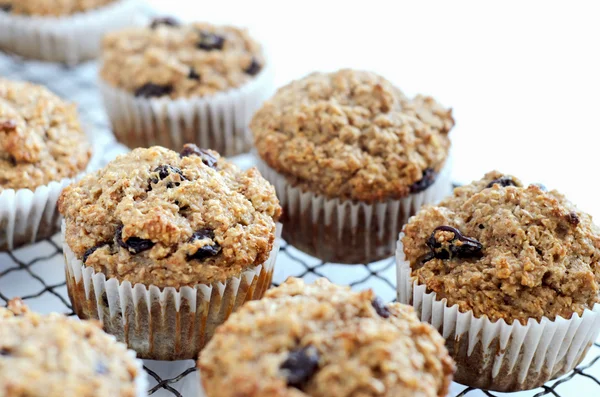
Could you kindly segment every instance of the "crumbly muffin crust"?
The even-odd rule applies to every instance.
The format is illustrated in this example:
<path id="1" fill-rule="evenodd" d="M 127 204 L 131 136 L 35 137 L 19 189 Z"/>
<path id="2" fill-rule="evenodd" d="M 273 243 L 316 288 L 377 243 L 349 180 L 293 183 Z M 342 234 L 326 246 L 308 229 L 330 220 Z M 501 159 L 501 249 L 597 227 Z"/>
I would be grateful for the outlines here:
<path id="1" fill-rule="evenodd" d="M 113 338 L 102 332 L 98 322 L 77 321 L 58 314 L 42 315 L 30 312 L 19 299 L 10 301 L 7 309 L 0 307 L 0 395 L 7 397 L 24 397 L 28 396 L 59 397 L 65 396 L 112 397 L 116 396 L 129 397 L 136 397 L 136 379 L 140 374 L 133 357 L 128 354 L 125 345 L 116 343 Z"/>
<path id="2" fill-rule="evenodd" d="M 34 189 L 38 186 L 66 178 L 75 176 L 86 168 L 91 155 L 91 149 L 79 122 L 75 105 L 68 104 L 45 88 L 37 85 L 0 79 L 0 192 L 4 189 Z"/>
<path id="3" fill-rule="evenodd" d="M 74 14 L 83 12 L 102 7 L 114 2 L 118 0 L 0 0 L 0 11 L 10 12 L 16 14 L 38 16 L 55 17 Z"/>
<path id="4" fill-rule="evenodd" d="M 265 61 L 260 45 L 251 38 L 245 30 L 230 26 L 218 26 L 205 23 L 197 23 L 182 25 L 170 18 L 162 18 L 154 21 L 150 27 L 142 28 L 131 28 L 107 34 L 103 42 L 101 77 L 105 82 L 141 97 L 154 97 L 169 96 L 173 98 L 182 98 L 213 95 L 230 89 L 239 87 L 253 79 L 263 68 Z"/>
<path id="5" fill-rule="evenodd" d="M 444 346 L 444 340 L 430 325 L 419 322 L 411 307 L 399 304 L 385 305 L 375 297 L 372 291 L 353 292 L 347 287 L 336 286 L 323 279 L 318 280 L 312 285 L 307 285 L 300 279 L 291 278 L 281 286 L 267 292 L 264 299 L 247 303 L 218 329 L 214 337 L 200 354 L 199 365 L 203 384 L 208 396 L 236 397 L 279 396 L 343 397 L 348 396 L 445 396 L 455 367 Z"/>
<path id="6" fill-rule="evenodd" d="M 525 324 L 529 318 L 540 320 L 544 316 L 554 320 L 558 315 L 569 319 L 574 312 L 579 314 L 599 301 L 600 261 L 600 234 L 590 216 L 577 210 L 564 196 L 554 190 L 549 192 L 541 185 L 524 186 L 515 177 L 494 171 L 485 175 L 483 179 L 466 186 L 455 189 L 454 194 L 437 205 L 424 207 L 405 227 L 403 241 L 404 251 L 411 264 L 413 276 L 418 282 L 437 294 L 438 299 L 448 299 L 448 305 L 457 304 L 462 312 L 472 310 L 476 317 L 486 316 L 492 321 L 503 319 L 510 324 L 515 320 Z M 439 226 L 449 226 L 456 229 L 462 236 L 451 230 Z"/>
<path id="7" fill-rule="evenodd" d="M 255 168 L 243 171 L 214 152 L 202 150 L 187 144 L 181 154 L 161 147 L 141 148 L 119 157 L 103 169 L 67 187 L 59 198 L 59 210 L 66 218 L 66 241 L 75 254 L 96 271 L 123 281 L 163 287 L 177 287 L 225 280 L 266 261 L 274 244 L 276 224 L 281 209 L 272 186 L 264 180 Z"/>
<path id="8" fill-rule="evenodd" d="M 404 197 L 419 188 L 419 181 L 434 180 L 434 174 L 440 171 L 446 160 L 450 145 L 448 133 L 454 124 L 450 109 L 443 108 L 430 97 L 418 96 L 411 100 L 385 79 L 373 73 L 346 69 L 331 73 L 314 73 L 281 88 L 255 115 L 250 125 L 259 155 L 269 166 L 285 176 L 296 186 L 334 198 L 353 199 L 370 202 Z"/>

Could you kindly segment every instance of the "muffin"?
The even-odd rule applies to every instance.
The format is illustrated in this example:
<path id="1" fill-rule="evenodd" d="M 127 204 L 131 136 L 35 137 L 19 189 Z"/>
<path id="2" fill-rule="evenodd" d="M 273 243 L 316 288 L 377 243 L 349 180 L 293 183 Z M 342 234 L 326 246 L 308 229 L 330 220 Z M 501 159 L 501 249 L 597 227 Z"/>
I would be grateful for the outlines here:
<path id="1" fill-rule="evenodd" d="M 385 79 L 373 73 L 353 70 L 341 70 L 334 73 L 315 73 L 281 88 L 255 115 L 250 125 L 260 159 L 258 168 L 275 187 L 284 209 L 283 223 L 291 225 L 284 230 L 284 238 L 296 248 L 326 261 L 346 263 L 366 263 L 392 256 L 400 228 L 422 204 L 436 202 L 450 191 L 449 164 L 448 156 L 450 147 L 448 134 L 454 123 L 450 110 L 442 107 L 430 97 L 417 96 L 411 100 Z"/>
<path id="2" fill-rule="evenodd" d="M 80 124 L 75 106 L 67 103 L 43 87 L 23 82 L 18 82 L 0 79 L 0 250 L 11 250 L 19 246 L 49 237 L 59 230 L 59 214 L 56 208 L 56 203 L 62 188 L 68 184 L 69 180 L 85 170 L 91 155 L 91 148 Z"/>
<path id="3" fill-rule="evenodd" d="M 56 313 L 45 315 L 33 313 L 18 299 L 10 301 L 7 309 L 0 306 L 0 395 L 7 397 L 38 396 L 43 397 L 66 396 L 109 397 L 119 396 L 124 397 L 146 396 L 147 381 L 142 362 L 136 359 L 134 353 L 102 331 L 98 323 L 77 321 Z"/>
<path id="4" fill-rule="evenodd" d="M 421 319 L 432 323 L 447 340 L 446 346 L 457 363 L 456 381 L 474 387 L 500 391 L 512 391 L 532 389 L 571 370 L 580 363 L 598 335 L 599 326 L 600 234 L 590 216 L 577 210 L 564 196 L 555 191 L 547 191 L 540 185 L 525 186 L 517 178 L 494 171 L 485 175 L 482 180 L 457 189 L 437 206 L 425 206 L 405 227 L 397 250 L 399 302 L 412 303 Z"/>
<path id="5" fill-rule="evenodd" d="M 319 279 L 312 285 L 307 285 L 300 279 L 291 278 L 279 287 L 268 291 L 264 299 L 246 304 L 223 325 L 218 328 L 213 339 L 201 353 L 198 364 L 204 389 L 208 397 L 301 396 L 326 397 L 363 396 L 446 396 L 455 366 L 445 350 L 443 339 L 433 328 L 417 319 L 411 307 L 395 303 L 386 305 L 369 290 L 358 292 L 332 284 L 325 279 Z"/>
<path id="6" fill-rule="evenodd" d="M 215 152 L 189 144 L 179 153 L 161 147 L 141 148 L 119 157 L 104 168 L 65 188 L 59 199 L 59 209 L 66 219 L 63 229 L 68 291 L 74 310 L 82 318 L 101 319 L 105 330 L 125 342 L 143 358 L 173 360 L 194 358 L 213 333 L 216 326 L 247 300 L 260 299 L 270 284 L 278 248 L 276 223 L 281 211 L 274 189 L 255 169 L 242 171 Z"/>
<path id="7" fill-rule="evenodd" d="M 251 116 L 271 92 L 272 78 L 269 64 L 260 45 L 244 30 L 230 26 L 219 26 L 203 23 L 181 24 L 172 18 L 158 18 L 147 27 L 121 30 L 107 35 L 103 41 L 102 64 L 100 72 L 100 83 L 105 105 L 117 139 L 132 148 L 157 144 L 177 150 L 186 142 L 193 142 L 202 147 L 209 147 L 225 155 L 233 155 L 249 151 L 251 143 L 247 126 Z"/>
<path id="8" fill-rule="evenodd" d="M 110 30 L 130 25 L 133 21 L 136 13 L 138 0 L 0 0 L 0 50 L 13 53 L 28 58 L 61 63 L 74 64 L 97 57 L 100 47 L 101 37 Z"/>

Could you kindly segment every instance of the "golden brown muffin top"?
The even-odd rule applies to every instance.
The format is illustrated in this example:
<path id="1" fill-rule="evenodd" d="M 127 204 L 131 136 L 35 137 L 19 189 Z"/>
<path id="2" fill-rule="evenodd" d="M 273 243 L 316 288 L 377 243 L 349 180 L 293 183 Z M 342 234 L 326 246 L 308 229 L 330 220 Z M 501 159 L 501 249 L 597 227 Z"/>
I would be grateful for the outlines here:
<path id="1" fill-rule="evenodd" d="M 373 73 L 346 69 L 331 73 L 314 73 L 281 88 L 254 116 L 251 125 L 259 155 L 269 166 L 287 177 L 292 184 L 331 198 L 353 199 L 370 202 L 404 197 L 431 185 L 444 164 L 450 147 L 448 133 L 454 124 L 450 110 L 438 105 L 433 98 L 420 96 L 410 100 L 388 81 Z"/>
<path id="2" fill-rule="evenodd" d="M 146 149 L 139 148 L 119 157 L 100 170 L 65 188 L 59 199 L 59 211 L 64 215 L 66 223 L 66 242 L 78 258 L 98 272 L 122 281 L 167 287 L 193 286 L 199 283 L 209 283 L 226 280 L 266 261 L 273 247 L 277 220 L 281 211 L 274 189 L 254 168 L 243 171 L 213 151 L 200 149 L 188 143 L 181 153 L 157 146 Z"/>
<path id="3" fill-rule="evenodd" d="M 91 148 L 80 124 L 75 106 L 67 103 L 43 87 L 29 83 L 12 81 L 0 78 L 0 192 L 4 189 L 34 189 L 38 186 L 63 179 L 73 177 L 84 170 L 88 163 L 91 155 Z"/>
<path id="4" fill-rule="evenodd" d="M 230 26 L 219 26 L 206 23 L 197 23 L 182 25 L 172 18 L 162 18 L 154 21 L 148 28 L 130 28 L 108 34 L 103 41 L 101 76 L 103 80 L 113 86 L 127 91 L 139 97 L 155 97 L 168 96 L 172 98 L 183 98 L 207 96 L 242 86 L 253 79 L 263 69 L 265 62 L 260 45 L 250 37 L 245 30 Z"/>
<path id="5" fill-rule="evenodd" d="M 99 8 L 115 2 L 117 0 L 0 0 L 0 10 L 14 14 L 35 16 L 56 17 L 75 14 Z"/>
<path id="6" fill-rule="evenodd" d="M 7 397 L 26 397 L 30 396 L 51 397 L 76 396 L 111 397 L 117 396 L 128 397 L 136 397 L 136 379 L 142 375 L 133 354 L 127 351 L 126 346 L 103 332 L 98 322 L 82 321 L 74 320 L 58 314 L 41 315 L 29 311 L 19 299 L 11 301 L 7 309 L 0 307 L 0 395 Z"/>
<path id="7" fill-rule="evenodd" d="M 472 310 L 476 317 L 486 316 L 492 321 L 503 319 L 510 323 L 516 320 L 524 324 L 531 318 L 539 320 L 544 316 L 553 320 L 558 316 L 570 318 L 574 312 L 580 315 L 599 301 L 600 259 L 600 234 L 590 216 L 577 210 L 564 196 L 555 191 L 547 191 L 540 185 L 524 186 L 517 178 L 494 171 L 485 175 L 483 179 L 466 186 L 455 189 L 454 194 L 437 205 L 424 207 L 405 225 L 403 241 L 404 251 L 411 264 L 413 277 L 421 284 L 437 294 L 437 299 L 447 299 L 449 306 L 457 304 L 462 312 Z"/>
<path id="8" fill-rule="evenodd" d="M 291 278 L 279 287 L 268 291 L 262 300 L 247 303 L 224 324 L 218 328 L 213 338 L 200 354 L 199 365 L 203 385 L 208 395 L 257 397 L 262 396 L 296 397 L 405 396 L 446 396 L 454 369 L 454 364 L 445 348 L 443 338 L 429 325 L 419 321 L 411 307 L 395 303 L 386 305 L 376 298 L 372 291 L 353 292 L 347 287 L 339 287 L 322 278 L 309 286 L 301 280 Z"/>

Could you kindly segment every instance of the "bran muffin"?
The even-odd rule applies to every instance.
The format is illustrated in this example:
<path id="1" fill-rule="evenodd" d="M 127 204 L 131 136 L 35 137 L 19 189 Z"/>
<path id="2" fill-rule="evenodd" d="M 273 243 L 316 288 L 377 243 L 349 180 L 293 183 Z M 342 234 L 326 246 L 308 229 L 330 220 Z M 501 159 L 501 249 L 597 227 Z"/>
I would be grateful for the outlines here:
<path id="1" fill-rule="evenodd" d="M 409 284 L 399 281 L 399 288 L 404 289 L 413 282 L 448 308 L 486 322 L 509 335 L 512 329 L 531 328 L 528 335 L 534 335 L 534 328 L 544 324 L 546 333 L 552 337 L 552 327 L 561 327 L 585 317 L 593 324 L 597 321 L 596 306 L 600 299 L 598 284 L 600 280 L 600 233 L 589 215 L 581 212 L 561 194 L 538 185 L 525 186 L 517 178 L 494 171 L 469 185 L 455 189 L 454 194 L 435 206 L 424 207 L 405 227 L 398 251 L 402 259 L 399 269 L 407 272 Z M 496 348 L 518 354 L 519 349 L 502 337 L 489 347 L 479 345 L 473 349 L 467 337 L 459 331 L 452 335 L 452 324 L 443 334 L 448 337 L 447 346 L 458 364 L 457 381 L 471 386 L 506 391 L 533 388 L 574 368 L 583 358 L 598 332 L 584 333 L 593 328 L 579 327 L 587 343 L 573 342 L 574 351 L 566 354 L 569 341 L 555 341 L 546 345 L 538 340 L 531 341 L 534 347 L 539 343 L 534 363 L 543 363 L 542 356 L 558 354 L 548 367 L 519 362 L 513 367 L 501 360 L 495 366 L 484 362 L 488 352 Z M 411 300 L 410 291 L 401 291 L 400 301 Z M 560 354 L 553 352 L 562 345 L 565 350 Z"/>
<path id="2" fill-rule="evenodd" d="M 432 327 L 418 320 L 411 307 L 395 303 L 386 305 L 377 298 L 371 290 L 355 292 L 320 279 L 308 286 L 300 279 L 291 278 L 279 287 L 268 291 L 264 299 L 248 303 L 219 328 L 214 337 L 201 354 L 198 363 L 206 395 L 223 397 L 284 396 L 340 397 L 349 396 L 446 396 L 455 366 L 445 350 L 443 340 Z"/>
<path id="3" fill-rule="evenodd" d="M 442 107 L 431 97 L 418 96 L 410 99 L 388 81 L 373 73 L 346 69 L 331 73 L 315 73 L 281 88 L 255 115 L 250 125 L 261 162 L 261 171 L 276 187 L 284 208 L 284 222 L 294 226 L 285 229 L 284 236 L 292 245 L 323 260 L 348 263 L 361 263 L 378 260 L 393 255 L 397 235 L 402 226 L 421 204 L 440 200 L 450 189 L 448 162 L 450 143 L 448 134 L 454 123 L 450 110 Z"/>
<path id="4" fill-rule="evenodd" d="M 135 359 L 135 354 L 113 338 L 101 331 L 100 323 L 77 321 L 56 313 L 44 315 L 31 312 L 18 298 L 9 302 L 8 308 L 0 308 L 0 395 L 7 397 L 37 396 L 42 397 L 77 396 L 100 397 L 137 397 L 146 395 L 146 376 L 142 368 L 142 362 Z"/>
<path id="5" fill-rule="evenodd" d="M 24 244 L 46 238 L 58 231 L 58 222 L 59 214 L 55 207 L 58 194 L 69 178 L 73 178 L 85 170 L 91 156 L 91 148 L 87 138 L 82 130 L 75 105 L 67 103 L 43 87 L 29 83 L 0 79 L 0 232 L 0 250 L 12 249 Z"/>
<path id="6" fill-rule="evenodd" d="M 28 58 L 61 63 L 75 64 L 95 58 L 98 54 L 101 37 L 109 31 L 130 25 L 134 20 L 139 0 L 0 0 L 0 50 L 13 53 Z"/>
<path id="7" fill-rule="evenodd" d="M 281 211 L 273 187 L 261 177 L 256 169 L 242 171 L 215 152 L 189 144 L 179 153 L 160 147 L 135 150 L 119 157 L 104 168 L 67 187 L 59 199 L 59 209 L 65 218 L 64 234 L 69 293 L 77 314 L 83 318 L 98 318 L 103 320 L 106 331 L 127 342 L 141 357 L 159 359 L 185 359 L 194 357 L 218 324 L 247 299 L 259 299 L 270 284 L 277 247 L 276 223 Z M 147 316 L 150 309 L 150 317 L 142 330 L 130 327 L 129 321 L 143 321 L 130 316 Z M 105 287 L 94 284 L 93 292 L 86 285 L 88 279 L 108 280 Z M 154 307 L 154 293 L 174 298 Z M 150 297 L 141 301 L 125 292 L 126 286 L 135 294 L 143 292 Z M 121 301 L 132 297 L 131 306 Z"/>
<path id="8" fill-rule="evenodd" d="M 210 147 L 225 155 L 237 154 L 249 150 L 250 142 L 247 131 L 247 125 L 252 114 L 264 100 L 271 81 L 268 63 L 260 44 L 251 37 L 246 30 L 231 26 L 222 26 L 205 23 L 182 24 L 170 17 L 156 18 L 148 27 L 126 29 L 109 34 L 103 40 L 102 64 L 100 72 L 101 86 L 107 109 L 116 137 L 131 148 L 156 144 L 174 149 L 179 148 L 185 141 L 195 142 L 204 147 Z"/>

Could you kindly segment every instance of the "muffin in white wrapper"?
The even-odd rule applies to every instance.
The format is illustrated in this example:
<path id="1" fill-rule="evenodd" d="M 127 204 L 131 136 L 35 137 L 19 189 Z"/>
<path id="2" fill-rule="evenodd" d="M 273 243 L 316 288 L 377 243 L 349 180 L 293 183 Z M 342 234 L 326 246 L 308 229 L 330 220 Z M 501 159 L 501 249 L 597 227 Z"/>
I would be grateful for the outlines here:
<path id="1" fill-rule="evenodd" d="M 224 282 L 216 282 L 212 284 L 198 284 L 192 287 L 182 287 L 178 289 L 171 287 L 161 289 L 154 285 L 132 284 L 128 281 L 120 282 L 115 278 L 106 278 L 104 274 L 95 272 L 93 268 L 85 266 L 73 253 L 65 241 L 63 246 L 68 293 L 76 314 L 83 319 L 96 319 L 102 321 L 105 331 L 116 336 L 117 340 L 125 343 L 142 358 L 164 360 L 196 359 L 199 352 L 212 336 L 216 327 L 222 323 L 238 308 L 248 300 L 260 299 L 271 284 L 276 259 L 279 249 L 279 238 L 282 226 L 278 223 L 275 242 L 267 262 L 245 271 L 237 277 L 231 277 Z"/>
<path id="2" fill-rule="evenodd" d="M 17 15 L 7 12 L 0 11 L 0 49 L 28 58 L 46 61 L 66 63 L 72 65 L 96 58 L 99 53 L 101 39 L 104 34 L 112 30 L 131 25 L 135 20 L 135 16 L 139 6 L 139 0 L 118 0 L 105 6 L 76 14 L 60 16 Z"/>
<path id="3" fill-rule="evenodd" d="M 530 318 L 525 326 L 518 321 L 509 324 L 503 319 L 493 322 L 485 316 L 477 318 L 472 311 L 462 313 L 456 304 L 448 308 L 447 299 L 437 300 L 435 292 L 428 292 L 426 286 L 420 285 L 411 276 L 411 266 L 405 256 L 401 232 L 396 251 L 398 302 L 412 305 L 420 319 L 433 325 L 446 340 L 446 345 L 458 368 L 454 378 L 456 382 L 479 388 L 500 391 L 513 391 L 533 389 L 574 369 L 583 359 L 600 332 L 600 304 L 595 304 L 591 310 L 586 309 L 581 316 L 575 312 L 569 320 L 559 316 L 554 320 L 544 317 L 539 321 Z"/>
<path id="4" fill-rule="evenodd" d="M 268 62 L 264 69 L 252 80 L 240 87 L 210 96 L 174 99 L 166 97 L 154 98 L 137 97 L 131 93 L 115 87 L 100 80 L 100 88 L 108 115 L 113 127 L 113 132 L 118 140 L 131 148 L 156 145 L 177 149 L 187 142 L 194 142 L 199 146 L 213 149 L 227 156 L 248 152 L 253 144 L 248 124 L 253 114 L 273 91 L 273 76 Z"/>
<path id="5" fill-rule="evenodd" d="M 411 194 L 401 199 L 384 201 L 372 204 L 364 202 L 327 197 L 295 186 L 283 175 L 278 173 L 257 157 L 257 167 L 261 173 L 275 188 L 283 210 L 283 222 L 290 225 L 284 229 L 283 236 L 286 241 L 304 252 L 328 262 L 356 264 L 373 262 L 394 255 L 398 233 L 411 216 L 415 214 L 422 205 L 436 203 L 448 194 L 452 188 L 451 175 L 452 159 L 450 155 L 433 184 L 421 192 Z"/>

